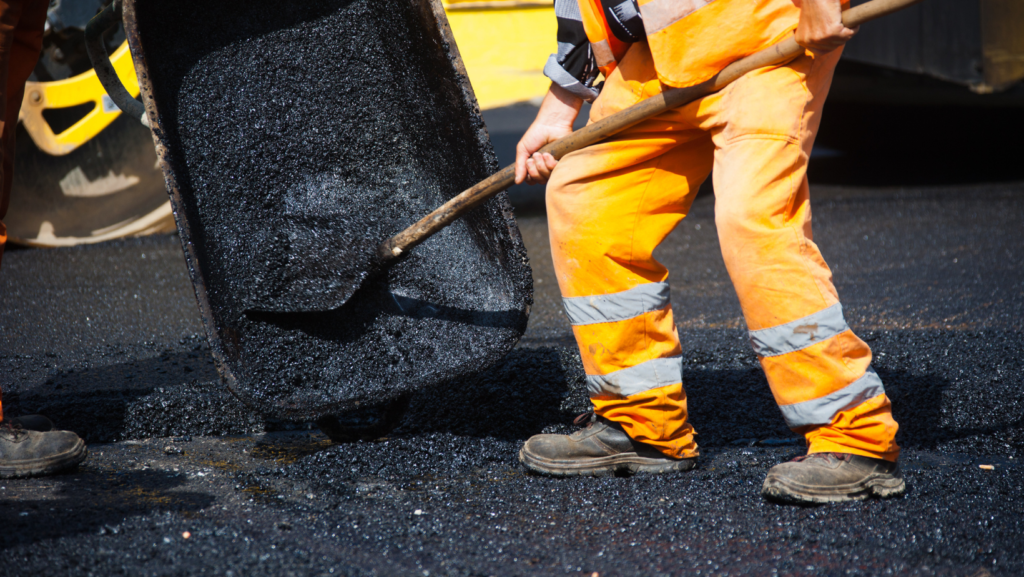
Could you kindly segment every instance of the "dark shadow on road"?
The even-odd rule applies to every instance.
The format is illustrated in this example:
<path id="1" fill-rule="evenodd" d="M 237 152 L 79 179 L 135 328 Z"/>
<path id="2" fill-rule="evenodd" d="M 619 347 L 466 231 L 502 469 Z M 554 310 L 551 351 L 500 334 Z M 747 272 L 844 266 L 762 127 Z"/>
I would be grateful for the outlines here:
<path id="1" fill-rule="evenodd" d="M 219 380 L 206 349 L 191 353 L 165 354 L 159 357 L 86 369 L 66 369 L 42 383 L 4 388 L 3 395 L 5 414 L 11 416 L 26 414 L 45 414 L 60 428 L 77 432 L 87 443 L 101 443 L 152 437 L 189 435 L 202 436 L 240 434 L 303 428 L 305 424 L 265 419 L 238 401 Z"/>
<path id="2" fill-rule="evenodd" d="M 535 349 L 516 349 L 493 367 L 469 377 L 422 390 L 413 395 L 406 415 L 395 434 L 404 436 L 433 432 L 443 432 L 476 437 L 490 437 L 505 440 L 523 440 L 552 425 L 569 425 L 575 415 L 589 410 L 578 353 L 572 350 L 543 347 Z"/>
<path id="3" fill-rule="evenodd" d="M 956 388 L 944 377 L 933 374 L 915 374 L 904 371 L 894 371 L 878 370 L 879 374 L 885 384 L 886 393 L 892 401 L 894 418 L 900 426 L 897 441 L 902 447 L 932 450 L 941 449 L 949 443 L 974 437 L 986 437 L 999 439 L 1008 444 L 1024 444 L 1024 414 L 1013 421 L 994 423 L 989 425 L 953 427 L 943 424 L 950 421 L 949 415 L 958 404 Z"/>
<path id="4" fill-rule="evenodd" d="M 206 350 L 187 353 L 169 354 L 135 361 L 82 369 L 66 368 L 43 382 L 33 386 L 5 387 L 3 399 L 5 412 L 10 415 L 40 413 L 48 416 L 63 429 L 76 431 L 88 442 L 109 442 L 123 438 L 134 406 L 150 397 L 165 397 L 186 383 L 201 381 L 216 381 L 218 377 Z M 166 420 L 177 416 L 165 406 L 161 419 Z"/>
<path id="5" fill-rule="evenodd" d="M 577 351 L 569 347 L 542 347 L 534 349 L 517 349 L 492 368 L 467 378 L 421 391 L 413 396 L 410 407 L 395 434 L 405 436 L 433 432 L 521 441 L 544 430 L 570 431 L 573 417 L 590 409 L 583 371 Z M 723 447 L 739 442 L 799 443 L 799 437 L 787 428 L 760 367 L 729 369 L 687 368 L 684 374 L 690 418 L 698 432 L 698 443 L 706 447 Z M 1024 416 L 986 426 L 948 424 L 962 421 L 950 417 L 951 412 L 977 413 L 977 404 L 997 402 L 983 391 L 974 390 L 968 399 L 944 377 L 934 372 L 917 373 L 877 368 L 892 402 L 894 417 L 900 425 L 898 443 L 908 448 L 949 450 L 948 443 L 976 437 L 995 447 L 1020 445 L 1024 439 Z"/>
<path id="6" fill-rule="evenodd" d="M 96 471 L 85 467 L 79 472 L 47 479 L 46 485 L 58 484 L 57 488 L 34 489 L 41 482 L 37 480 L 5 481 L 5 497 L 0 500 L 0 525 L 3 529 L 0 539 L 0 550 L 56 539 L 84 534 L 117 535 L 125 518 L 146 516 L 158 512 L 194 513 L 211 505 L 216 498 L 204 493 L 173 490 L 186 483 L 186 475 L 162 471 Z M 46 495 L 59 495 L 58 499 L 37 499 L 32 496 L 36 492 Z"/>
<path id="7" fill-rule="evenodd" d="M 698 445 L 711 447 L 728 445 L 741 439 L 780 439 L 791 438 L 798 442 L 798 437 L 788 429 L 778 409 L 762 370 L 754 367 L 747 369 L 712 369 L 690 368 L 683 373 L 691 421 L 698 433 Z"/>

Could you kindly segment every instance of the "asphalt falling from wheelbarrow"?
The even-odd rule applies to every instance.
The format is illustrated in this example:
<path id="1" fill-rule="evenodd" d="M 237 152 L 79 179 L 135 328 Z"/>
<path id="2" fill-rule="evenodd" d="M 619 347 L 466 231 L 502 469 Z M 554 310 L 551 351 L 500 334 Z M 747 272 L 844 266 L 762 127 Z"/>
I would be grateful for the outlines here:
<path id="1" fill-rule="evenodd" d="M 435 236 L 377 278 L 372 278 L 342 307 L 322 311 L 329 297 L 361 279 L 346 272 L 369 269 L 376 245 L 497 168 L 478 113 L 465 98 L 467 80 L 455 74 L 450 49 L 426 26 L 418 3 L 357 1 L 211 3 L 195 1 L 139 4 L 139 24 L 171 160 L 199 259 L 219 338 L 212 343 L 237 378 L 235 389 L 246 402 L 268 415 L 308 419 L 392 397 L 471 372 L 500 359 L 523 335 L 533 291 L 525 251 L 505 194 L 494 199 Z"/>

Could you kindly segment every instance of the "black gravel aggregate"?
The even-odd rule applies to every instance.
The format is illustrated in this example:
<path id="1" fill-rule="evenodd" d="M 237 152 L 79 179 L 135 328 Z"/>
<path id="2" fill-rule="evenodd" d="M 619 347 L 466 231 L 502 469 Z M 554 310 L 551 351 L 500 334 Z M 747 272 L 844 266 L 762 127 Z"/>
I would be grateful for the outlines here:
<path id="1" fill-rule="evenodd" d="M 532 293 L 527 257 L 505 194 L 492 199 L 416 249 L 400 262 L 372 277 L 378 245 L 498 168 L 481 120 L 450 47 L 421 3 L 326 0 L 283 3 L 270 0 L 213 3 L 192 0 L 139 4 L 139 38 L 145 49 L 172 182 L 176 185 L 197 261 L 192 272 L 209 298 L 214 354 L 231 374 L 229 385 L 245 402 L 267 416 L 309 420 L 463 375 L 495 361 L 509 351 L 525 330 Z"/>
<path id="2" fill-rule="evenodd" d="M 516 349 L 487 371 L 417 390 L 399 427 L 374 441 L 334 444 L 310 424 L 267 420 L 245 410 L 217 381 L 175 237 L 126 240 L 70 250 L 13 250 L 5 255 L 0 289 L 0 383 L 8 416 L 41 410 L 91 440 L 90 457 L 75 473 L 50 478 L 0 481 L 0 575 L 773 575 L 1024 575 L 1024 376 L 1024 343 L 1019 326 L 1024 298 L 1023 227 L 1024 185 L 1009 183 L 900 189 L 813 187 L 816 241 L 832 267 L 849 323 L 874 349 L 874 364 L 893 400 L 908 491 L 904 498 L 812 507 L 786 507 L 761 500 L 759 489 L 769 467 L 801 453 L 801 441 L 785 427 L 747 341 L 742 317 L 718 251 L 711 195 L 698 198 L 690 215 L 657 254 L 670 267 L 673 305 L 683 342 L 686 386 L 702 455 L 696 471 L 674 475 L 562 480 L 526 475 L 515 459 L 522 441 L 540 431 L 570 431 L 572 418 L 586 408 L 581 369 L 558 299 L 542 215 L 518 220 L 534 271 L 535 301 L 527 332 Z"/>

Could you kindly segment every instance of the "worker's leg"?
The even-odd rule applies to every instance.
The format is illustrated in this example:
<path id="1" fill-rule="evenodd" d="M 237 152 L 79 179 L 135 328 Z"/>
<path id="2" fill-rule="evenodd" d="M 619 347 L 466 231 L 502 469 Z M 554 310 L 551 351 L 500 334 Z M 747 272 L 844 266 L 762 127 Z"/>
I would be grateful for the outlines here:
<path id="1" fill-rule="evenodd" d="M 0 257 L 6 240 L 6 231 L 1 219 L 5 216 L 13 175 L 14 142 L 18 116 L 25 83 L 37 61 L 40 50 L 48 0 L 0 0 L 0 100 L 0 104 L 5 112 L 0 130 L 0 171 Z M 47 420 L 43 423 L 37 423 L 38 418 L 21 418 L 0 426 L 0 478 L 25 477 L 53 474 L 73 468 L 86 458 L 87 452 L 84 442 L 73 432 L 45 430 L 53 425 Z"/>
<path id="2" fill-rule="evenodd" d="M 5 111 L 0 128 L 0 194 L 0 262 L 6 241 L 6 228 L 2 221 L 7 211 L 13 175 L 14 150 L 17 121 L 26 81 L 38 59 L 42 44 L 42 37 L 48 4 L 47 0 L 0 0 L 0 108 Z M 0 405 L 0 421 L 2 421 L 2 405 Z"/>
<path id="3" fill-rule="evenodd" d="M 783 67 L 753 73 L 732 84 L 723 96 L 723 108 L 706 123 L 713 130 L 716 147 L 714 177 L 716 196 L 716 220 L 725 262 L 739 297 L 753 345 L 759 357 L 774 395 L 789 426 L 807 437 L 810 453 L 835 452 L 895 461 L 900 453 L 894 439 L 897 429 L 881 380 L 871 368 L 871 350 L 848 327 L 829 270 L 812 238 L 806 166 L 835 63 L 839 56 L 838 52 L 820 58 L 802 57 Z"/>
<path id="4" fill-rule="evenodd" d="M 0 256 L 1 260 L 6 239 L 6 228 L 2 222 L 7 211 L 13 178 L 15 140 L 18 116 L 23 96 L 25 83 L 35 66 L 40 53 L 48 3 L 46 0 L 0 0 L 0 90 L 0 107 L 4 112 L 0 127 L 0 188 Z"/>
<path id="5" fill-rule="evenodd" d="M 566 310 L 579 346 L 596 415 L 618 424 L 632 439 L 654 447 L 669 457 L 688 458 L 698 455 L 693 429 L 687 420 L 686 397 L 682 382 L 681 349 L 669 299 L 668 270 L 652 257 L 652 252 L 685 216 L 700 185 L 711 169 L 712 145 L 707 134 L 671 115 L 645 122 L 610 140 L 564 157 L 556 168 L 547 189 L 547 210 L 553 261 Z M 592 111 L 591 122 L 621 110 L 661 90 L 645 43 L 634 45 L 605 86 Z"/>
<path id="6" fill-rule="evenodd" d="M 21 10 L 21 2 L 14 0 L 0 0 L 0 110 L 6 110 L 8 88 L 7 83 L 11 50 L 14 40 L 14 33 Z M 7 148 L 5 136 L 7 123 L 5 115 L 0 124 L 0 261 L 2 261 L 3 251 L 6 241 L 6 228 L 3 222 L 9 203 L 9 189 L 5 185 L 7 172 L 6 165 Z M 2 418 L 2 411 L 0 411 L 0 418 Z"/>

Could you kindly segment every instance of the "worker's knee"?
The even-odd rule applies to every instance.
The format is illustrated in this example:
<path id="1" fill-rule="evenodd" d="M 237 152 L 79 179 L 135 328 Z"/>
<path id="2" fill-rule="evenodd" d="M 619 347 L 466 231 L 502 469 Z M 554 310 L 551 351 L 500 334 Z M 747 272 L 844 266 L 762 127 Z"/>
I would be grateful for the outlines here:
<path id="1" fill-rule="evenodd" d="M 728 245 L 735 244 L 745 245 L 753 241 L 763 240 L 765 236 L 769 236 L 774 232 L 770 222 L 766 222 L 765 215 L 759 213 L 758 209 L 742 202 L 724 202 L 718 201 L 715 207 L 715 221 L 723 251 Z"/>

